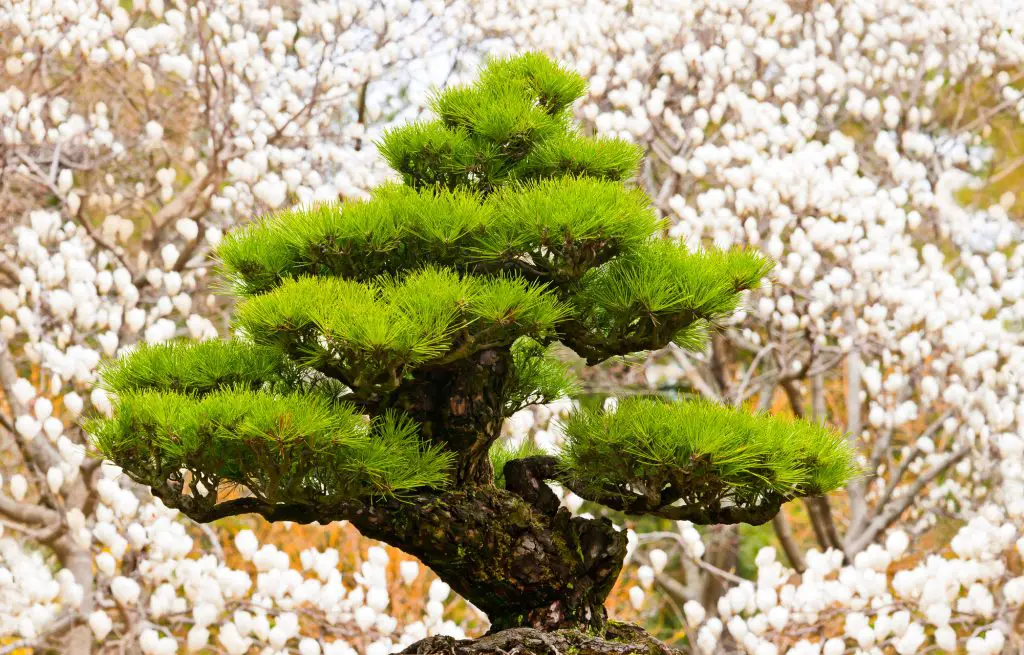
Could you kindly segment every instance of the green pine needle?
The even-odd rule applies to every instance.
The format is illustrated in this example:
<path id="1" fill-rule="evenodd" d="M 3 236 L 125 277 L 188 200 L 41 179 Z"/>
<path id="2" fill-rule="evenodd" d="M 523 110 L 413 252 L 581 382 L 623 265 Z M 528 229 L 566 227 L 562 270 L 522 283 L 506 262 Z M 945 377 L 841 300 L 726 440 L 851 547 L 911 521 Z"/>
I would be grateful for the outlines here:
<path id="1" fill-rule="evenodd" d="M 521 180 L 567 176 L 585 176 L 597 179 L 624 182 L 632 178 L 636 173 L 644 152 L 639 146 L 620 139 L 596 137 L 587 139 L 571 132 L 539 143 L 517 167 L 516 174 Z"/>
<path id="2" fill-rule="evenodd" d="M 469 192 L 426 189 L 418 192 L 406 186 L 387 184 L 376 189 L 371 200 L 344 204 L 328 203 L 285 211 L 229 234 L 217 250 L 222 269 L 231 290 L 244 297 L 267 292 L 287 279 L 305 276 L 335 276 L 364 281 L 382 274 L 395 273 L 428 265 L 465 265 L 466 253 L 491 222 L 491 214 L 482 206 L 478 195 Z"/>
<path id="3" fill-rule="evenodd" d="M 514 342 L 511 351 L 513 359 L 512 371 L 506 387 L 506 413 L 510 415 L 515 412 L 530 405 L 549 403 L 561 398 L 574 396 L 582 390 L 578 379 L 565 361 L 550 353 L 548 348 L 527 336 Z"/>
<path id="4" fill-rule="evenodd" d="M 520 336 L 545 337 L 551 335 L 568 310 L 549 290 L 518 278 L 463 276 L 452 270 L 427 268 L 399 277 L 382 277 L 366 284 L 338 278 L 303 278 L 287 281 L 272 292 L 250 298 L 239 307 L 236 321 L 248 338 L 261 345 L 279 347 L 293 357 L 329 375 L 339 376 L 348 386 L 362 393 L 392 390 L 416 367 L 448 358 L 462 358 L 485 348 L 509 346 Z"/>
<path id="5" fill-rule="evenodd" d="M 520 186 L 509 186 L 487 199 L 495 217 L 490 228 L 478 241 L 476 255 L 483 260 L 517 262 L 562 286 L 576 280 L 589 270 L 618 255 L 637 247 L 650 237 L 661 225 L 650 206 L 648 197 L 641 190 L 628 190 L 618 183 L 583 177 L 562 177 Z"/>
<path id="6" fill-rule="evenodd" d="M 257 389 L 292 376 L 289 364 L 279 351 L 237 341 L 208 341 L 197 343 L 179 340 L 156 345 L 140 344 L 129 353 L 115 360 L 109 360 L 101 365 L 100 375 L 104 388 L 117 394 L 142 391 L 148 389 L 196 394 L 202 394 L 226 387 Z"/>
<path id="7" fill-rule="evenodd" d="M 112 418 L 94 418 L 85 426 L 92 436 L 92 444 L 104 457 L 124 467 L 137 481 L 157 487 L 186 470 L 213 492 L 223 484 L 242 485 L 259 498 L 272 502 L 316 502 L 401 494 L 418 487 L 444 487 L 452 454 L 420 444 L 415 423 L 391 414 L 371 423 L 349 406 L 302 394 L 279 394 L 227 388 L 200 398 L 173 392 L 152 391 L 128 392 L 118 397 Z"/>
<path id="8" fill-rule="evenodd" d="M 772 262 L 752 250 L 708 251 L 689 252 L 685 247 L 669 241 L 649 241 L 631 252 L 589 272 L 583 279 L 580 292 L 573 298 L 576 319 L 589 330 L 586 337 L 597 350 L 604 346 L 611 355 L 663 347 L 672 341 L 689 350 L 702 350 L 709 327 L 731 315 L 739 306 L 744 291 L 755 288 L 772 267 Z"/>
<path id="9" fill-rule="evenodd" d="M 822 494 L 840 487 L 858 474 L 853 451 L 844 437 L 832 429 L 807 421 L 753 414 L 702 400 L 669 403 L 645 397 L 622 400 L 615 411 L 580 409 L 568 418 L 565 428 L 567 439 L 560 459 L 564 473 L 598 496 L 651 495 L 672 486 L 685 504 L 717 504 L 756 505 L 766 496 L 775 495 L 787 498 Z"/>
<path id="10" fill-rule="evenodd" d="M 377 145 L 380 154 L 392 167 L 401 174 L 405 183 L 413 188 L 440 187 L 454 189 L 459 187 L 468 189 L 474 186 L 470 175 L 478 159 L 478 146 L 464 130 L 449 127 L 441 121 L 428 121 L 386 130 Z"/>
<path id="11" fill-rule="evenodd" d="M 514 84 L 520 86 L 528 93 L 528 97 L 546 110 L 549 114 L 554 115 L 564 111 L 577 99 L 585 93 L 586 83 L 580 75 L 561 66 L 540 52 L 528 52 L 505 58 L 494 58 L 489 60 L 487 64 L 481 71 L 477 86 L 484 90 L 499 89 Z"/>

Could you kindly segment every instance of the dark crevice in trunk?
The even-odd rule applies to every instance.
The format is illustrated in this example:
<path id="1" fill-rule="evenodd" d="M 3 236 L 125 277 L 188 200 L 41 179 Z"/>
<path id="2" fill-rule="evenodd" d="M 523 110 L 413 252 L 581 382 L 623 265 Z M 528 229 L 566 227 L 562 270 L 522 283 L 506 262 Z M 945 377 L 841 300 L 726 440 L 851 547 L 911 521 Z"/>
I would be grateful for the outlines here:
<path id="1" fill-rule="evenodd" d="M 507 348 L 483 350 L 451 367 L 440 368 L 433 372 L 427 370 L 397 390 L 388 405 L 396 406 L 420 423 L 420 435 L 428 440 L 442 444 L 457 456 L 452 477 L 454 486 L 485 485 L 493 482 L 494 474 L 489 457 L 490 447 L 499 436 L 505 416 L 506 384 L 512 358 Z"/>

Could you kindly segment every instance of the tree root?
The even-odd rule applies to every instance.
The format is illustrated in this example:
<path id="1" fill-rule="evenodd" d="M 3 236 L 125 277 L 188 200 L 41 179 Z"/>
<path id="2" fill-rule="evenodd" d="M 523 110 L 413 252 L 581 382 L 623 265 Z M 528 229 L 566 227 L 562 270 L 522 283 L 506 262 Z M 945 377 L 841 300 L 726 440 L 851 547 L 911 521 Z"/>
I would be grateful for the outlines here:
<path id="1" fill-rule="evenodd" d="M 680 651 L 670 648 L 650 635 L 639 626 L 609 621 L 604 639 L 578 630 L 565 629 L 547 632 L 531 628 L 512 628 L 474 639 L 457 640 L 447 636 L 429 637 L 413 644 L 403 651 L 403 655 L 679 655 Z"/>

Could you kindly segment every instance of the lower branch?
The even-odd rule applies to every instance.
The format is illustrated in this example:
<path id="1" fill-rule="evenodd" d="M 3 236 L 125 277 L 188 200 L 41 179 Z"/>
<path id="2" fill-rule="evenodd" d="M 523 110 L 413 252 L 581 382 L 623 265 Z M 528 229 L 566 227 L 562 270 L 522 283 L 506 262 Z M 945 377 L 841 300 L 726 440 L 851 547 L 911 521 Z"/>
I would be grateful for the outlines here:
<path id="1" fill-rule="evenodd" d="M 777 494 L 767 495 L 760 504 L 752 506 L 700 504 L 678 505 L 671 501 L 663 505 L 664 497 L 679 498 L 678 490 L 662 493 L 655 502 L 647 496 L 625 496 L 618 494 L 597 492 L 584 481 L 576 479 L 560 470 L 557 458 L 550 456 L 536 456 L 510 462 L 505 469 L 506 478 L 512 473 L 515 482 L 508 488 L 519 493 L 518 485 L 526 485 L 526 490 L 520 494 L 531 503 L 536 494 L 543 496 L 543 492 L 535 490 L 540 480 L 554 480 L 564 485 L 582 498 L 628 514 L 656 516 L 678 521 L 684 520 L 703 525 L 747 523 L 753 525 L 760 525 L 772 519 L 778 512 L 782 504 L 791 499 Z"/>

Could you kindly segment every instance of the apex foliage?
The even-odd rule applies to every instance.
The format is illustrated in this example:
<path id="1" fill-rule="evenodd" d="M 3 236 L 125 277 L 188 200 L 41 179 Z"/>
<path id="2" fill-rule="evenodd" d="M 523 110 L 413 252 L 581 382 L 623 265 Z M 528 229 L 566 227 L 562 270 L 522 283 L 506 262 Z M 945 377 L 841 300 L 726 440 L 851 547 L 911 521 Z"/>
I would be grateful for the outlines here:
<path id="1" fill-rule="evenodd" d="M 446 89 L 433 96 L 434 119 L 387 131 L 378 147 L 404 181 L 379 186 L 366 201 L 315 205 L 276 213 L 230 234 L 218 251 L 226 291 L 237 297 L 234 341 L 142 347 L 104 369 L 104 384 L 118 396 L 113 415 L 91 423 L 97 448 L 136 478 L 187 507 L 213 506 L 221 485 L 240 487 L 270 511 L 283 504 L 311 507 L 470 487 L 504 483 L 506 463 L 537 462 L 542 479 L 557 479 L 592 500 L 626 511 L 711 521 L 765 520 L 786 499 L 835 489 L 854 473 L 846 441 L 822 426 L 747 414 L 702 402 L 626 401 L 613 413 L 579 411 L 567 424 L 567 448 L 553 468 L 536 452 L 495 447 L 503 418 L 529 404 L 551 400 L 576 388 L 566 366 L 549 354 L 548 345 L 560 341 L 592 363 L 673 343 L 689 349 L 702 349 L 708 330 L 729 315 L 772 268 L 771 263 L 754 250 L 693 250 L 661 238 L 661 224 L 644 193 L 625 184 L 635 173 L 642 152 L 625 141 L 585 136 L 571 120 L 571 103 L 585 91 L 582 79 L 537 53 L 491 61 L 474 84 Z"/>

